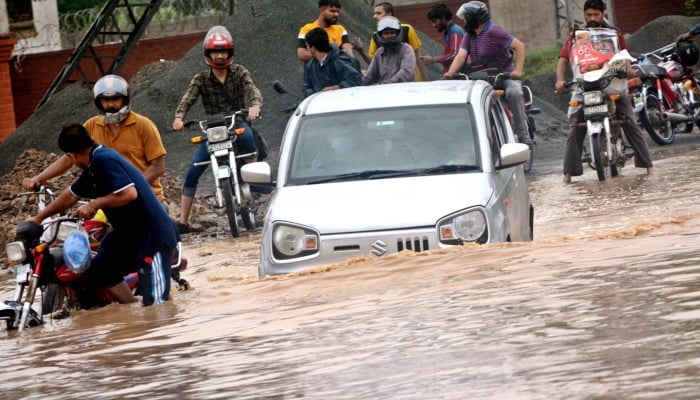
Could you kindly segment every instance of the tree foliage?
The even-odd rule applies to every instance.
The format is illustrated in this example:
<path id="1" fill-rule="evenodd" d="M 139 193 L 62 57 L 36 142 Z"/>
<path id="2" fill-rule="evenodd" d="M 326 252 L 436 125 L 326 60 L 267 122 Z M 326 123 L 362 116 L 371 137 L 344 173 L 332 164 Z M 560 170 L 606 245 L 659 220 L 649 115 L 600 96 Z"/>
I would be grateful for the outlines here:
<path id="1" fill-rule="evenodd" d="M 59 13 L 67 13 L 79 11 L 84 9 L 97 8 L 102 8 L 107 0 L 57 0 L 57 5 Z"/>

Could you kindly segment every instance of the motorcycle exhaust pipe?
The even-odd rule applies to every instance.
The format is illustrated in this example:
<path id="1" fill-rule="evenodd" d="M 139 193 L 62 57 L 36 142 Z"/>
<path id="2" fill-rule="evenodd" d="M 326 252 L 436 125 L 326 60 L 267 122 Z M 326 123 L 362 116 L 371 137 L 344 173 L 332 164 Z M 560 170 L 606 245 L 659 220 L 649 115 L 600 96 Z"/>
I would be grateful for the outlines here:
<path id="1" fill-rule="evenodd" d="M 685 122 L 690 120 L 691 118 L 690 116 L 678 113 L 668 112 L 664 112 L 661 114 L 662 120 L 666 121 L 677 122 Z"/>

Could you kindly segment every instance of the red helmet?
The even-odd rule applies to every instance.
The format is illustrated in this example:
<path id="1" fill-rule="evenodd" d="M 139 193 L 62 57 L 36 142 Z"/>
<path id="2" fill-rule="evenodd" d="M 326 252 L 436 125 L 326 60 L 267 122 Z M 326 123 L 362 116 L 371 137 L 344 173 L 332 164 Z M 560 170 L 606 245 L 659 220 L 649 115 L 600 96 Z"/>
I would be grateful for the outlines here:
<path id="1" fill-rule="evenodd" d="M 223 69 L 231 65 L 233 61 L 234 47 L 232 36 L 229 31 L 223 26 L 213 26 L 207 33 L 203 42 L 204 58 L 206 64 L 212 68 Z M 215 60 L 210 57 L 211 51 L 225 51 L 228 53 L 228 57 L 224 60 Z"/>

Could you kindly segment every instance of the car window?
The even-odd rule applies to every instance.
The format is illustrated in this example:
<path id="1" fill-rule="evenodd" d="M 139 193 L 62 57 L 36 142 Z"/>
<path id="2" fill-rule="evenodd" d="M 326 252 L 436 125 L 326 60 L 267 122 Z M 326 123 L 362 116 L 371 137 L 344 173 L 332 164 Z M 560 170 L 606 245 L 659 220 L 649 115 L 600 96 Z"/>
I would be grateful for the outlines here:
<path id="1" fill-rule="evenodd" d="M 496 167 L 500 166 L 500 149 L 503 144 L 506 143 L 506 137 L 505 124 L 507 123 L 504 118 L 504 112 L 500 103 L 494 99 L 490 103 L 488 114 L 488 127 L 487 132 L 491 153 L 491 157 Z"/>
<path id="2" fill-rule="evenodd" d="M 378 109 L 307 116 L 300 121 L 291 150 L 288 180 L 290 184 L 304 184 L 319 178 L 373 170 L 404 171 L 434 168 L 445 164 L 480 166 L 477 137 L 474 133 L 474 125 L 472 109 L 465 105 L 439 105 L 418 107 Z"/>

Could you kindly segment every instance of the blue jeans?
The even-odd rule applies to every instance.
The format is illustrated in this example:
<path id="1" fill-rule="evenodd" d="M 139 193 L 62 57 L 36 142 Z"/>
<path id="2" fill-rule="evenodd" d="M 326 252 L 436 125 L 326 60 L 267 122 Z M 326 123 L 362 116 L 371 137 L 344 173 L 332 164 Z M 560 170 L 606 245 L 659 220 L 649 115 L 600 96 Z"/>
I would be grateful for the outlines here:
<path id="1" fill-rule="evenodd" d="M 207 168 L 207 165 L 195 166 L 196 163 L 208 161 L 210 158 L 206 140 L 198 146 L 186 174 L 183 186 L 183 195 L 189 197 L 194 197 L 199 180 L 201 176 Z M 253 153 L 256 149 L 252 128 L 248 125 L 242 124 L 241 127 L 245 128 L 246 132 L 242 135 L 238 136 L 237 140 L 240 144 L 240 148 L 243 153 Z"/>

